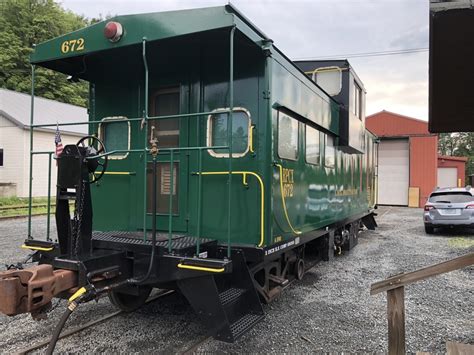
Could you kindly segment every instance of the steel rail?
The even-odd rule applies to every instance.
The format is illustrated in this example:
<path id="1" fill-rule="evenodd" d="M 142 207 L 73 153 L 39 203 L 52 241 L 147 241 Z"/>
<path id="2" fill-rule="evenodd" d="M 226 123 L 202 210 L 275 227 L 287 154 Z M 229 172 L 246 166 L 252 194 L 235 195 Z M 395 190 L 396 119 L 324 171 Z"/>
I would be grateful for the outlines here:
<path id="1" fill-rule="evenodd" d="M 58 339 L 62 339 L 71 336 L 80 332 L 93 326 L 101 323 L 122 314 L 127 312 L 119 310 L 104 316 L 100 318 L 86 323 L 76 328 L 66 331 L 60 335 Z M 19 350 L 16 354 L 24 355 L 47 346 L 51 340 L 49 338 L 41 341 L 26 348 Z M 156 300 L 161 298 L 175 293 L 175 290 L 167 290 L 169 291 L 164 291 L 146 301 L 145 304 L 148 304 Z"/>
<path id="2" fill-rule="evenodd" d="M 212 336 L 205 336 L 196 342 L 192 344 L 192 345 L 182 352 L 180 353 L 183 355 L 190 355 L 198 353 L 198 348 L 209 340 L 212 339 Z"/>

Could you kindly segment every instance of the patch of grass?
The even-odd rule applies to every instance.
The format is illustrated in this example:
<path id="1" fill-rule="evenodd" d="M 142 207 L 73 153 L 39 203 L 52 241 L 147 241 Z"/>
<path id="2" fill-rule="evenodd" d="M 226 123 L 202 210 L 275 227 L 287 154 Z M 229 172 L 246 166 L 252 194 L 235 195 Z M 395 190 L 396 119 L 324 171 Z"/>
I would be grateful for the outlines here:
<path id="1" fill-rule="evenodd" d="M 27 216 L 28 214 L 28 206 L 24 207 L 5 210 L 0 210 L 0 218 L 4 217 L 19 216 Z M 45 207 L 33 207 L 32 210 L 32 215 L 45 214 L 47 213 L 47 208 Z M 52 206 L 50 211 L 52 215 L 55 211 L 55 208 L 56 207 Z"/>
<path id="2" fill-rule="evenodd" d="M 474 237 L 457 237 L 449 240 L 448 243 L 449 246 L 455 248 L 459 248 L 464 249 L 469 248 L 474 246 Z"/>
<path id="3" fill-rule="evenodd" d="M 7 206 L 24 205 L 28 205 L 29 198 L 17 197 L 0 197 L 0 206 Z M 32 200 L 33 204 L 46 203 L 47 203 L 47 197 L 34 197 Z M 51 201 L 54 201 L 53 197 Z"/>

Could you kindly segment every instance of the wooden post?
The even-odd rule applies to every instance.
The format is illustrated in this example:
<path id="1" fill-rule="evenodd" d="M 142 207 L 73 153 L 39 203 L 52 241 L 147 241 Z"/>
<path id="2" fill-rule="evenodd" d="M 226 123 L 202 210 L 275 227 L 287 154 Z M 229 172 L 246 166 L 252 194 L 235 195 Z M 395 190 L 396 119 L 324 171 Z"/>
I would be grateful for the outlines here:
<path id="1" fill-rule="evenodd" d="M 389 355 L 405 355 L 405 317 L 404 294 L 404 286 L 392 289 L 387 291 L 387 302 L 388 306 L 387 308 L 388 326 L 388 349 Z"/>

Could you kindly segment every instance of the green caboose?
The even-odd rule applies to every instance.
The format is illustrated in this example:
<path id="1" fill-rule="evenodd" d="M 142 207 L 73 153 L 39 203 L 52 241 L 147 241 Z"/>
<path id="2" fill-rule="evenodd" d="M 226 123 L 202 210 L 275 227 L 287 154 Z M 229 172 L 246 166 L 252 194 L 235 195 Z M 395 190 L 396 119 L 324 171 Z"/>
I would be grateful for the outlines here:
<path id="1" fill-rule="evenodd" d="M 180 289 L 217 339 L 232 342 L 253 326 L 263 315 L 259 299 L 269 302 L 293 279 L 303 277 L 306 267 L 304 261 L 326 260 L 354 246 L 363 223 L 370 228 L 374 228 L 376 140 L 364 127 L 365 94 L 362 83 L 348 65 L 324 66 L 320 63 L 294 63 L 275 47 L 270 39 L 232 6 L 117 17 L 39 44 L 32 53 L 33 77 L 35 65 L 48 68 L 90 83 L 88 135 L 76 146 L 66 146 L 58 161 L 57 212 L 58 239 L 39 241 L 30 228 L 25 247 L 39 250 L 35 260 L 54 269 L 70 270 L 76 279 L 75 288 L 86 286 L 85 294 L 109 292 L 112 302 L 123 309 L 131 310 L 141 305 L 153 287 Z M 76 206 L 71 220 L 68 203 L 71 199 Z M 51 300 L 45 297 L 44 303 L 30 307 L 38 310 Z M 32 156 L 42 152 L 35 152 L 32 131 Z M 53 127 L 61 117 L 51 117 Z M 339 92 L 328 92 L 338 86 Z"/>

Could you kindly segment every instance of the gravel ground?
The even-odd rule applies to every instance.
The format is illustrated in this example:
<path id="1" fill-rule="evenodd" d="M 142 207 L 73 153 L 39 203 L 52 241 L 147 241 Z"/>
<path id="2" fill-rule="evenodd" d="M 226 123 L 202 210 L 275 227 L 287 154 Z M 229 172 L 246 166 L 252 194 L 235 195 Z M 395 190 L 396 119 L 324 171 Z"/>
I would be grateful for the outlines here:
<path id="1" fill-rule="evenodd" d="M 257 352 L 294 353 L 321 351 L 330 352 L 382 352 L 387 350 L 386 299 L 385 294 L 369 296 L 370 284 L 403 271 L 409 271 L 474 251 L 474 236 L 470 230 L 445 231 L 429 237 L 424 233 L 420 209 L 396 208 L 379 208 L 378 230 L 363 232 L 359 240 L 359 245 L 348 254 L 326 263 L 321 263 L 308 272 L 302 281 L 293 283 L 275 302 L 265 307 L 266 319 L 233 345 L 210 340 L 199 347 L 198 352 L 241 353 Z M 205 336 L 204 330 L 183 298 L 176 293 L 142 307 L 134 314 L 122 315 L 59 342 L 56 349 L 61 352 L 137 352 L 180 353 Z M 473 267 L 439 276 L 407 287 L 405 292 L 406 314 L 407 351 L 445 352 L 445 342 L 449 340 L 474 344 L 473 285 Z M 28 314 L 10 318 L 0 315 L 0 353 L 15 352 L 42 339 L 49 337 L 65 306 L 61 302 L 46 321 L 34 322 Z M 26 234 L 26 219 L 0 221 L 0 265 L 15 262 L 27 254 L 18 247 Z M 114 310 L 106 297 L 97 302 L 83 305 L 74 313 L 65 328 L 71 328 L 109 313 Z M 33 222 L 34 235 L 45 233 L 45 217 L 34 217 Z"/>

